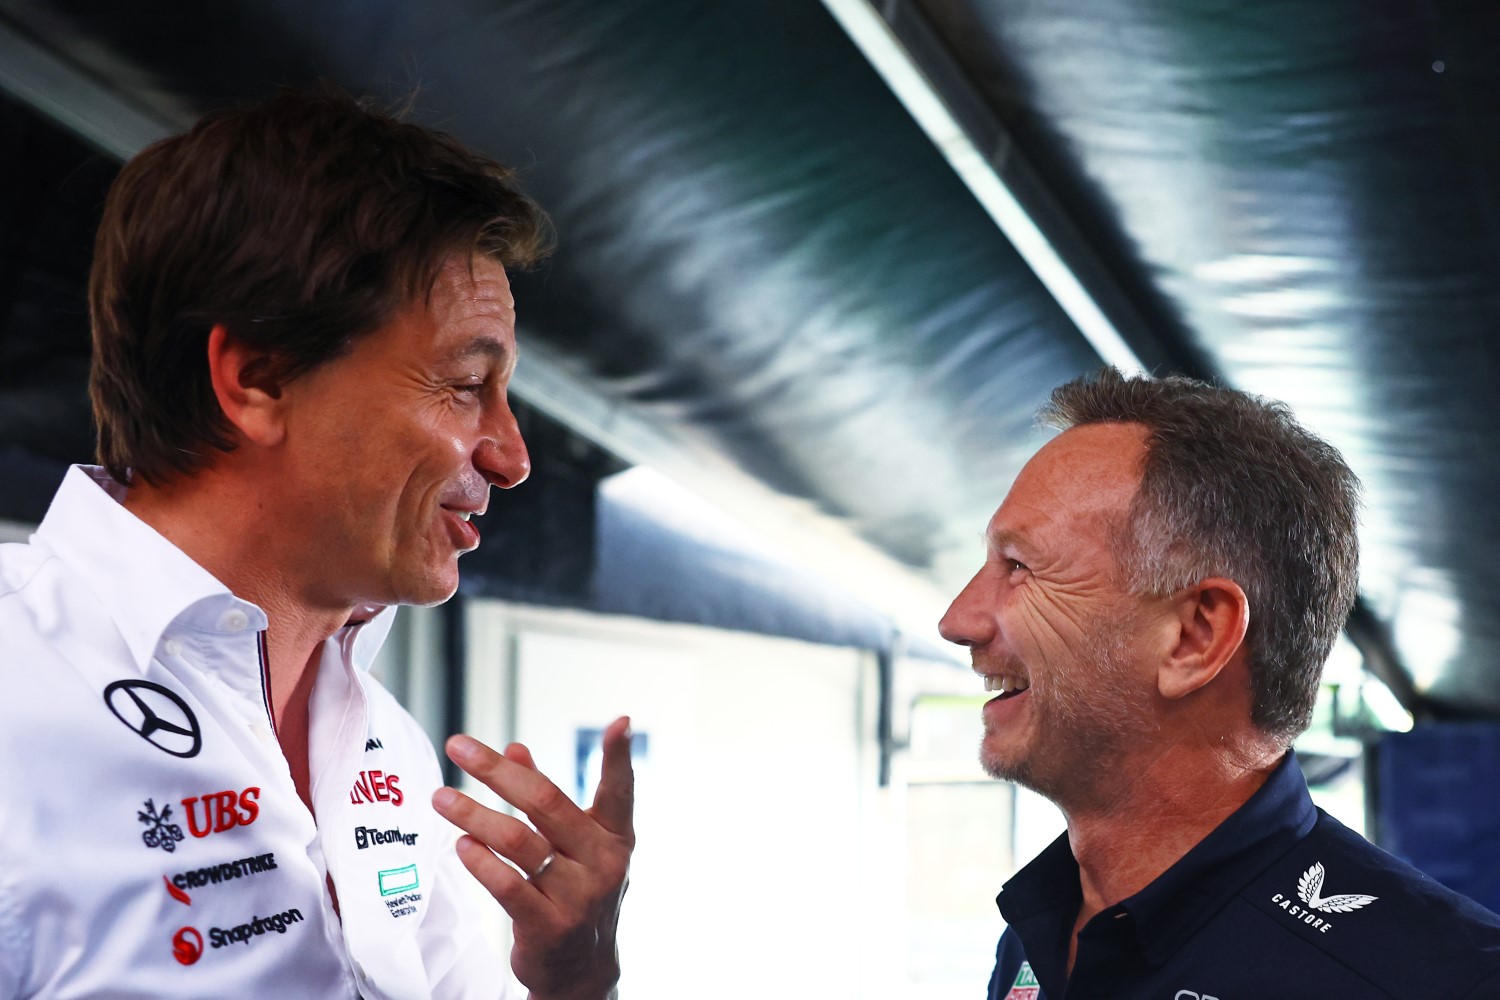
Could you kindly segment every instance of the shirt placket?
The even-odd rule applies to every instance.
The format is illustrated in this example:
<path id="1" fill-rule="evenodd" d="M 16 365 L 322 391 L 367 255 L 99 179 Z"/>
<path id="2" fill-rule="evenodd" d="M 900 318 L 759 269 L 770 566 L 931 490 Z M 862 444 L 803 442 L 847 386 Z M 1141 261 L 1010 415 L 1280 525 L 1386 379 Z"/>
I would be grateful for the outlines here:
<path id="1" fill-rule="evenodd" d="M 1074 966 L 1061 1000 L 1102 1000 L 1132 995 L 1129 991 L 1140 980 L 1143 964 L 1135 922 L 1130 913 L 1119 907 L 1112 907 L 1095 916 L 1080 932 Z"/>
<path id="2" fill-rule="evenodd" d="M 240 737 L 235 742 L 262 782 L 265 797 L 276 801 L 297 817 L 298 843 L 319 874 L 319 894 L 330 951 L 342 957 L 351 979 L 358 981 L 358 969 L 350 958 L 340 919 L 326 886 L 330 874 L 317 821 L 303 805 L 275 730 L 264 629 L 253 629 L 259 611 L 233 599 L 212 623 L 213 630 L 172 629 L 163 641 L 161 651 L 174 661 L 174 674 L 185 669 L 195 675 L 195 683 L 217 691 L 209 702 L 222 708 L 224 728 Z M 314 771 L 312 777 L 315 784 L 319 775 Z"/>

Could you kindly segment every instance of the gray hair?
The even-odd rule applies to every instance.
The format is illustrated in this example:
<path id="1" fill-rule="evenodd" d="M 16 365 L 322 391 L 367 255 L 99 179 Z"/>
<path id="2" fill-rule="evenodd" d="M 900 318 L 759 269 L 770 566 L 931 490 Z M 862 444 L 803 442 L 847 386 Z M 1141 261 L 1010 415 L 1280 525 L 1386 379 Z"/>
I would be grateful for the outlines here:
<path id="1" fill-rule="evenodd" d="M 1214 575 L 1232 579 L 1247 593 L 1251 621 L 1246 639 L 1253 701 L 1251 721 L 1265 733 L 1288 743 L 1309 725 L 1323 666 L 1356 598 L 1358 568 L 1357 519 L 1361 484 L 1335 448 L 1298 424 L 1286 404 L 1182 377 L 1126 377 L 1111 367 L 1056 388 L 1038 418 L 1059 429 L 1098 423 L 1136 423 L 1148 428 L 1147 455 L 1127 522 L 1116 534 L 1114 556 L 1132 592 L 1163 597 Z"/>

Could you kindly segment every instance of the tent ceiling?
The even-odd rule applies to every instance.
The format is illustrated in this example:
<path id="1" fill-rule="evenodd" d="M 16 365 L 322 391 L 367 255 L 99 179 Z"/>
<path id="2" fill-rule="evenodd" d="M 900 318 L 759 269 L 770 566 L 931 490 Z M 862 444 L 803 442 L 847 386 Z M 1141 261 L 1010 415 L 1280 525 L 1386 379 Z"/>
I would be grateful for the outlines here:
<path id="1" fill-rule="evenodd" d="M 358 90 L 393 95 L 418 84 L 421 115 L 523 170 L 526 184 L 553 213 L 562 241 L 556 260 L 518 284 L 524 328 L 591 427 L 642 429 L 615 442 L 623 452 L 678 454 L 684 479 L 717 468 L 803 505 L 949 593 L 980 559 L 977 532 L 1041 437 L 1030 417 L 1051 386 L 1098 364 L 1094 351 L 836 23 L 816 0 L 546 2 L 434 0 L 423 5 L 319 0 L 130 5 L 0 0 L 0 42 L 55 61 L 67 72 L 6 84 L 23 98 L 123 151 L 209 107 L 323 75 Z M 1500 587 L 1491 586 L 1500 529 L 1486 502 L 1500 484 L 1493 448 L 1495 347 L 1500 67 L 1488 54 L 1500 37 L 1500 14 L 1471 3 L 1398 4 L 1367 0 L 1087 4 L 1079 0 L 931 0 L 883 7 L 929 20 L 942 57 L 976 102 L 1014 138 L 1132 313 L 1151 331 L 1150 360 L 1280 397 L 1341 446 L 1367 483 L 1365 615 L 1435 709 L 1500 712 Z M 13 308 L 6 338 L 26 335 Z"/>

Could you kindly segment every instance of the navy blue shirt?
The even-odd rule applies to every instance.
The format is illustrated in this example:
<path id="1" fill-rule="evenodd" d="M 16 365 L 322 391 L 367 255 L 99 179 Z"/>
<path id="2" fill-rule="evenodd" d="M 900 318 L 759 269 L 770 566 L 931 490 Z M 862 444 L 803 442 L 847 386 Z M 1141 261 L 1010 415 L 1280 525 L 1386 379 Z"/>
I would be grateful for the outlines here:
<path id="1" fill-rule="evenodd" d="M 1138 893 L 1094 916 L 1080 931 L 1074 973 L 1067 973 L 1069 938 L 1082 900 L 1078 869 L 1064 834 L 1006 884 L 996 900 L 1008 927 L 1000 940 L 989 1000 L 1081 1000 L 1085 998 L 1137 998 L 1155 1000 L 1249 1000 L 1304 997 L 1325 1000 L 1500 999 L 1500 917 L 1377 848 L 1313 805 L 1300 770 L 1290 753 L 1257 793 L 1174 865 Z"/>

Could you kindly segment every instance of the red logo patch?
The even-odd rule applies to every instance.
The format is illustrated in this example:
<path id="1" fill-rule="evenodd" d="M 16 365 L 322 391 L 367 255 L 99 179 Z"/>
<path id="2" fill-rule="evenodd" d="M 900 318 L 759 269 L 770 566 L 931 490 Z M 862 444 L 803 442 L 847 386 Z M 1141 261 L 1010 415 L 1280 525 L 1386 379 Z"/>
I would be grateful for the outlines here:
<path id="1" fill-rule="evenodd" d="M 191 905 L 191 898 L 186 892 L 176 886 L 164 875 L 163 880 L 170 895 L 176 900 L 186 905 Z"/>
<path id="2" fill-rule="evenodd" d="M 181 965 L 191 965 L 200 959 L 203 949 L 203 940 L 201 935 L 196 929 L 186 926 L 179 929 L 173 936 L 173 956 Z"/>
<path id="3" fill-rule="evenodd" d="M 399 775 L 378 770 L 360 771 L 350 794 L 351 804 L 382 802 L 388 802 L 399 807 L 405 799 L 398 786 Z"/>
<path id="4" fill-rule="evenodd" d="M 202 838 L 212 833 L 222 833 L 239 826 L 248 826 L 258 818 L 259 808 L 257 801 L 261 790 L 257 787 L 250 787 L 238 793 L 228 790 L 193 797 L 182 800 L 190 833 L 195 837 Z"/>

